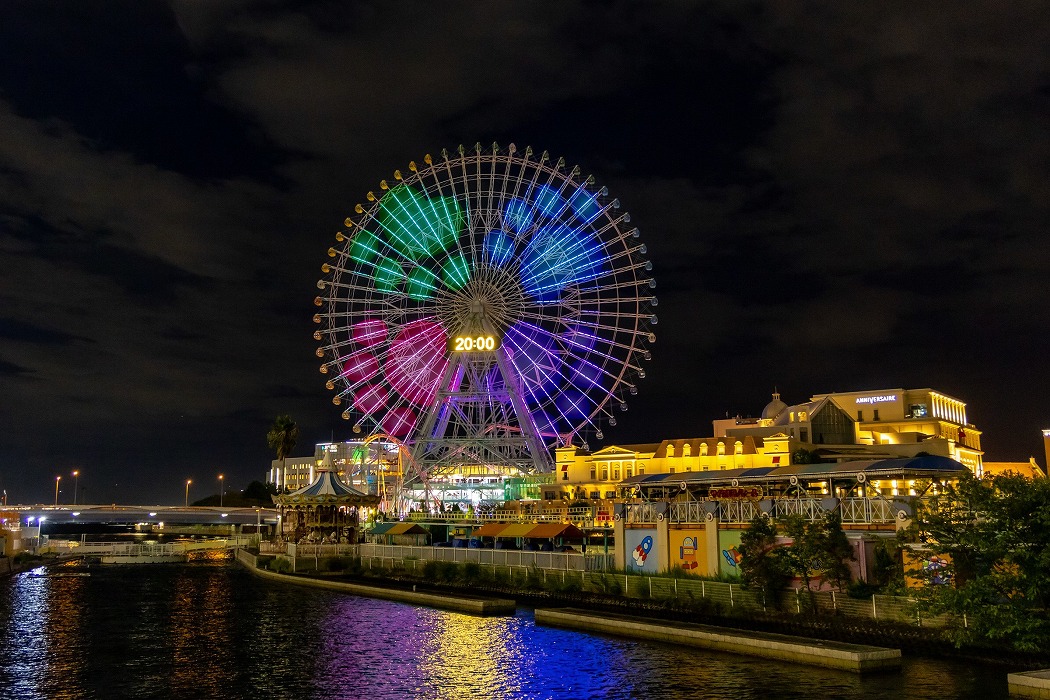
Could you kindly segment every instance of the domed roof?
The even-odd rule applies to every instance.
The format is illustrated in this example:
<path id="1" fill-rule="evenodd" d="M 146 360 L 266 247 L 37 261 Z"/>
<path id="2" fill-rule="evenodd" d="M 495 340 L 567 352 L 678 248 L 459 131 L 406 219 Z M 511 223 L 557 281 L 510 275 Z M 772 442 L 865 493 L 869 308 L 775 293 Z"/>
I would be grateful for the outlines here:
<path id="1" fill-rule="evenodd" d="M 782 411 L 788 408 L 787 404 L 781 401 L 779 392 L 774 392 L 772 395 L 772 401 L 768 403 L 762 411 L 761 418 L 769 420 L 775 419 Z"/>

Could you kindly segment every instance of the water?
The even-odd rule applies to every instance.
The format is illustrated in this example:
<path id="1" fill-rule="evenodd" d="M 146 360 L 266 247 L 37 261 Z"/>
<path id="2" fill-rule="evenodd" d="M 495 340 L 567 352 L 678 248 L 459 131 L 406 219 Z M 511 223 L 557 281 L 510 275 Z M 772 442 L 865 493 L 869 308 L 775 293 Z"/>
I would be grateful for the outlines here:
<path id="1" fill-rule="evenodd" d="M 1007 698 L 1006 671 L 951 662 L 907 659 L 901 672 L 866 676 L 653 643 L 617 639 L 535 626 L 531 611 L 520 611 L 513 618 L 481 618 L 263 581 L 225 561 L 184 564 L 94 568 L 89 576 L 35 576 L 25 573 L 0 581 L 0 699 L 227 698 L 429 698 L 838 698 L 893 699 Z"/>

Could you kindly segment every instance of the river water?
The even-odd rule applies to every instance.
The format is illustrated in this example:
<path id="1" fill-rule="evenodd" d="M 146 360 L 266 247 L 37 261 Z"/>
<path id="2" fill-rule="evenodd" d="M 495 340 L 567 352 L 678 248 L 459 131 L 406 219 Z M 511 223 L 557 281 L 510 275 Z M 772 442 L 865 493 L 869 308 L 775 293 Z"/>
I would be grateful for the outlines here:
<path id="1" fill-rule="evenodd" d="M 368 699 L 557 698 L 841 698 L 937 700 L 955 698 L 1007 698 L 1006 671 L 952 662 L 906 659 L 902 671 L 866 676 L 659 644 L 604 637 L 536 626 L 531 611 L 521 610 L 513 617 L 482 618 L 264 581 L 225 560 L 187 564 L 96 567 L 87 576 L 61 569 L 23 573 L 0 581 L 0 699 L 229 698 Z"/>

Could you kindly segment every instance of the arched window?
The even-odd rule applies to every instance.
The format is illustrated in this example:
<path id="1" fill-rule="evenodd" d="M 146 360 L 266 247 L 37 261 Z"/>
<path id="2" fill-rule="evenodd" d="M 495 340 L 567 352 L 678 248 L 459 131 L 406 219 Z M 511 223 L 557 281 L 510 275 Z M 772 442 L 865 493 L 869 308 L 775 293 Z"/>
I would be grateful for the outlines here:
<path id="1" fill-rule="evenodd" d="M 671 458 L 675 457 L 675 449 L 673 444 L 668 444 L 666 450 L 666 457 Z"/>
<path id="2" fill-rule="evenodd" d="M 682 450 L 682 457 L 691 457 L 691 444 L 685 443 Z"/>
<path id="3" fill-rule="evenodd" d="M 718 455 L 724 455 L 725 453 L 725 445 L 724 441 L 719 441 L 718 444 Z"/>
<path id="4" fill-rule="evenodd" d="M 708 445 L 706 442 L 701 444 L 700 449 L 700 455 L 703 456 L 707 456 L 708 452 Z"/>

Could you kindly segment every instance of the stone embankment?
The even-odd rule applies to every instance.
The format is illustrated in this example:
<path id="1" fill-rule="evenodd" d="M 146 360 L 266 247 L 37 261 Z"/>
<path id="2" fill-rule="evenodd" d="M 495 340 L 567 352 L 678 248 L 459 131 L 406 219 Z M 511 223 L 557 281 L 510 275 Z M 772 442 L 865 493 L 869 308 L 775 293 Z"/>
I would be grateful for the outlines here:
<path id="1" fill-rule="evenodd" d="M 280 582 L 339 591 L 364 597 L 374 598 L 483 616 L 498 615 L 513 615 L 516 610 L 516 601 L 508 599 L 442 595 L 431 593 L 330 580 L 323 578 L 303 575 L 278 573 L 258 568 L 255 556 L 243 550 L 237 550 L 236 559 L 254 574 L 267 579 Z"/>
<path id="2" fill-rule="evenodd" d="M 599 613 L 569 608 L 556 609 L 537 609 L 534 616 L 538 624 L 695 647 L 806 664 L 861 673 L 899 668 L 901 663 L 901 650 L 897 649 L 795 637 L 779 634 L 721 628 L 701 624 L 667 621 L 654 621 L 636 617 L 611 613 Z"/>

